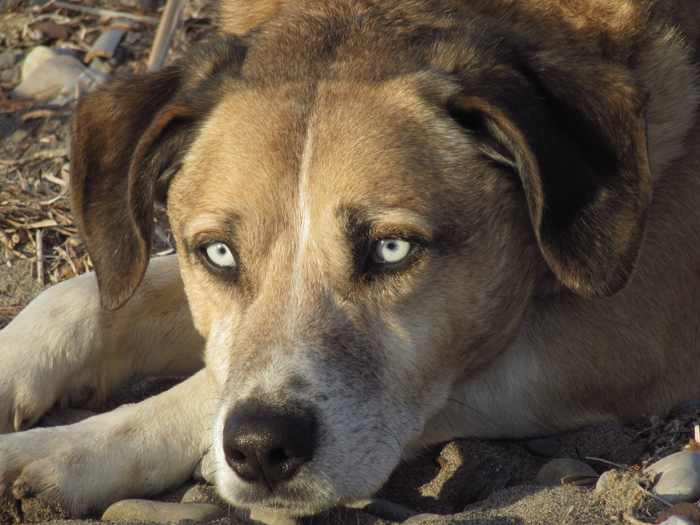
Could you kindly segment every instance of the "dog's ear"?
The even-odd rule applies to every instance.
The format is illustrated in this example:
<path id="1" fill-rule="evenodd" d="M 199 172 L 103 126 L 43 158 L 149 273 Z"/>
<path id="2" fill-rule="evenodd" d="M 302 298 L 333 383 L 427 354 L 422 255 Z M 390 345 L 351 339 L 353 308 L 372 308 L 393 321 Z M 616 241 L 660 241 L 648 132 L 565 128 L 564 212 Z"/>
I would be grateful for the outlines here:
<path id="1" fill-rule="evenodd" d="M 462 76 L 460 93 L 449 100 L 449 112 L 464 126 L 471 129 L 485 153 L 499 162 L 510 164 L 520 177 L 525 193 L 529 213 L 541 251 L 550 268 L 560 281 L 571 290 L 585 297 L 606 297 L 622 289 L 631 277 L 642 242 L 651 195 L 651 182 L 646 149 L 645 114 L 647 90 L 635 82 L 626 71 L 610 66 L 567 61 L 557 57 L 538 55 L 516 68 L 494 68 L 478 73 L 479 77 Z"/>
<path id="2" fill-rule="evenodd" d="M 169 182 L 179 166 L 196 134 L 197 124 L 205 115 L 214 102 L 212 93 L 220 91 L 210 87 L 216 82 L 217 74 L 232 68 L 239 70 L 244 54 L 229 42 L 212 42 L 212 49 L 194 52 L 192 56 L 172 66 L 154 73 L 124 75 L 87 96 L 78 104 L 73 124 L 71 184 L 72 205 L 79 231 L 93 262 L 98 278 L 102 305 L 109 310 L 117 309 L 129 299 L 142 279 L 148 265 L 153 229 L 153 204 L 156 197 L 165 201 Z"/>

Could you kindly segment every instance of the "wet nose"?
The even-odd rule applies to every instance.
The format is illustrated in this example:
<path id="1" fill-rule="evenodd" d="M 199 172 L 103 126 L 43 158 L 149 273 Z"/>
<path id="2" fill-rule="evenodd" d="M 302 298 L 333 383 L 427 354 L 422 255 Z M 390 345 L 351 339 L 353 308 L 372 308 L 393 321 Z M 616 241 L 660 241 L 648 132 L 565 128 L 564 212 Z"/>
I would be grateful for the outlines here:
<path id="1" fill-rule="evenodd" d="M 268 414 L 251 412 L 247 409 L 244 415 L 232 413 L 225 423 L 223 440 L 226 459 L 231 468 L 243 480 L 265 486 L 273 490 L 282 482 L 289 480 L 296 474 L 300 467 L 311 460 L 314 446 L 315 420 L 312 416 L 305 414 Z"/>

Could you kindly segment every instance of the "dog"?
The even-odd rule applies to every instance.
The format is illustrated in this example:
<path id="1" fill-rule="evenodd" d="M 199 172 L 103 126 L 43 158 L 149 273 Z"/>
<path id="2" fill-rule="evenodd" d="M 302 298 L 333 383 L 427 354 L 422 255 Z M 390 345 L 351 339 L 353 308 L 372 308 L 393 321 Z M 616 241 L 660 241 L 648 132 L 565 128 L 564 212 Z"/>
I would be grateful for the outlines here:
<path id="1" fill-rule="evenodd" d="M 302 516 L 369 497 L 381 487 L 399 461 L 426 446 L 459 437 L 518 438 L 556 433 L 602 422 L 630 422 L 700 394 L 700 123 L 698 119 L 700 14 L 691 0 L 226 0 L 220 7 L 217 33 L 170 66 L 154 73 L 122 75 L 80 101 L 74 121 L 71 192 L 76 221 L 97 272 L 61 283 L 43 293 L 0 333 L 0 462 L 0 492 L 9 500 L 44 494 L 78 516 L 101 511 L 116 500 L 159 493 L 184 482 L 198 465 L 227 503 Z M 127 379 L 162 374 L 191 376 L 161 395 L 62 427 L 28 429 L 56 403 L 92 408 Z M 179 254 L 149 260 L 155 202 L 166 203 Z"/>

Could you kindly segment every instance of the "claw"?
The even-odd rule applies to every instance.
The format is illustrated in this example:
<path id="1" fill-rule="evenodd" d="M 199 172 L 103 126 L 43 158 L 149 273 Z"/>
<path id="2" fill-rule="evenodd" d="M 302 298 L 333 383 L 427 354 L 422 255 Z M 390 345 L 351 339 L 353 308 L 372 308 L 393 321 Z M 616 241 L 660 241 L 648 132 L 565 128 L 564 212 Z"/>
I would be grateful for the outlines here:
<path id="1" fill-rule="evenodd" d="M 16 407 L 14 417 L 14 425 L 15 431 L 19 431 L 22 429 L 22 425 L 24 421 L 24 417 L 26 412 L 25 406 L 21 405 Z"/>

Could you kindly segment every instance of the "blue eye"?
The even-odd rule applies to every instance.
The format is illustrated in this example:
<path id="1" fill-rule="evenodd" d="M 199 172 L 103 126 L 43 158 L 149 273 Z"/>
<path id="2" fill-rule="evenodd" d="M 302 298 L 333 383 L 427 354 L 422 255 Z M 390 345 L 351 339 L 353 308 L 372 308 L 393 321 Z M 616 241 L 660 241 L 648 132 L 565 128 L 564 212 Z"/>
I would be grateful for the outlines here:
<path id="1" fill-rule="evenodd" d="M 204 251 L 209 262 L 214 266 L 222 268 L 232 268 L 236 266 L 236 261 L 230 248 L 225 244 L 221 242 L 215 242 L 206 245 Z"/>
<path id="2" fill-rule="evenodd" d="M 375 244 L 373 255 L 373 259 L 375 263 L 381 263 L 390 264 L 399 262 L 407 256 L 411 247 L 411 243 L 407 241 L 399 239 L 382 239 Z"/>

